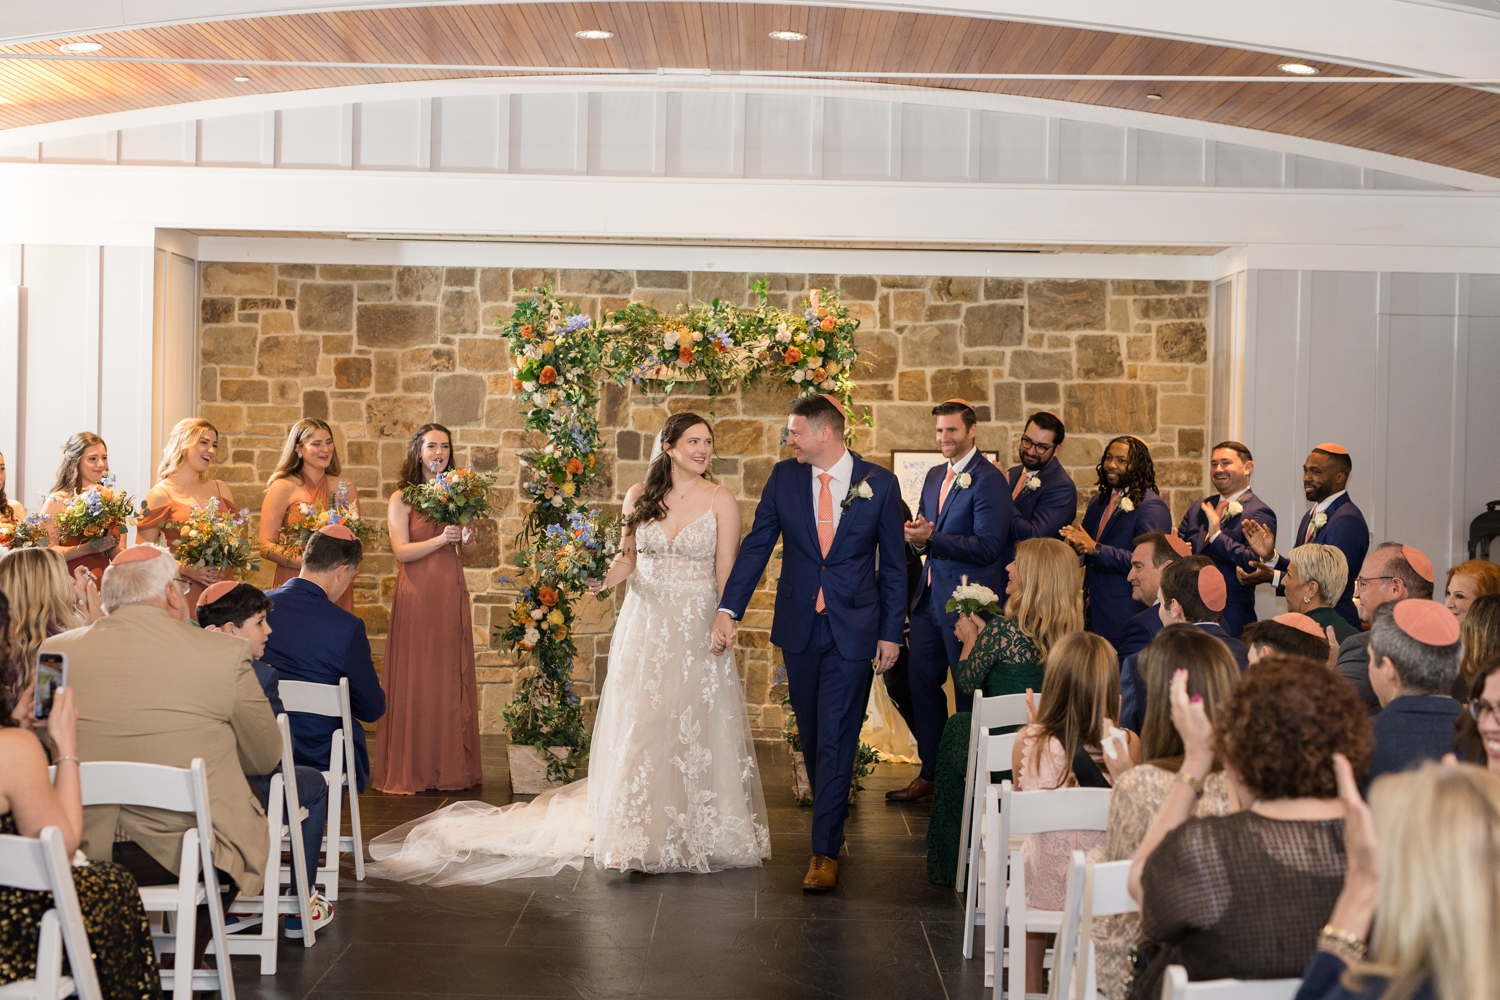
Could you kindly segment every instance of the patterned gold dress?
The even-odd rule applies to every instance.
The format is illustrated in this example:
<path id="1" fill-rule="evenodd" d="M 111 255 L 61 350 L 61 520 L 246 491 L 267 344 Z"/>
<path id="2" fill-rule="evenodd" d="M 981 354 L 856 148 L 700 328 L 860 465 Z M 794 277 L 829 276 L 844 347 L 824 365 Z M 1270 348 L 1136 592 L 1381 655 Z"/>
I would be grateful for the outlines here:
<path id="1" fill-rule="evenodd" d="M 160 1000 L 162 992 L 147 920 L 135 879 L 124 869 L 112 863 L 91 862 L 88 866 L 71 868 L 82 915 L 102 992 L 110 1000 Z M 52 906 L 52 895 L 46 892 L 31 892 L 0 886 L 0 985 L 36 977 L 36 952 L 42 917 Z M 12 813 L 0 814 L 0 834 L 18 834 Z"/>

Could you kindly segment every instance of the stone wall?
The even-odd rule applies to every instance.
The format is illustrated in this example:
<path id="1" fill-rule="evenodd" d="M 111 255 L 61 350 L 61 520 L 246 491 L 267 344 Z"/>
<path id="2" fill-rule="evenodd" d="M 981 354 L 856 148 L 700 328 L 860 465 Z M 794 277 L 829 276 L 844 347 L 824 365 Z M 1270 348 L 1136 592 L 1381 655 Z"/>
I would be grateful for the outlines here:
<path id="1" fill-rule="evenodd" d="M 528 443 L 510 387 L 507 347 L 489 331 L 526 289 L 548 280 L 594 316 L 638 298 L 665 309 L 685 300 L 750 301 L 751 274 L 712 272 L 604 271 L 207 263 L 201 269 L 200 410 L 222 433 L 218 476 L 233 485 L 238 501 L 258 509 L 289 424 L 306 415 L 332 424 L 347 476 L 357 484 L 366 515 L 382 517 L 411 431 L 432 419 L 453 428 L 458 463 L 499 472 L 499 509 L 466 562 L 474 616 L 484 732 L 500 732 L 500 710 L 510 696 L 511 661 L 490 639 L 490 623 L 502 623 L 510 602 L 500 585 L 520 522 L 517 507 L 518 454 Z M 859 430 L 858 448 L 868 459 L 888 466 L 892 449 L 932 448 L 932 403 L 958 395 L 974 403 L 981 419 L 980 444 L 1012 464 L 1026 414 L 1040 408 L 1059 412 L 1070 430 L 1061 456 L 1088 498 L 1103 442 L 1118 433 L 1134 433 L 1150 444 L 1161 489 L 1178 517 L 1206 489 L 1205 434 L 1208 408 L 1207 289 L 1205 283 L 804 274 L 769 274 L 772 301 L 788 306 L 812 287 L 835 287 L 861 323 L 858 401 L 871 409 L 874 425 Z M 615 502 L 643 476 L 653 437 L 668 412 L 690 407 L 714 418 L 719 481 L 740 496 L 747 531 L 759 491 L 778 455 L 787 394 L 763 388 L 712 400 L 679 391 L 665 401 L 609 386 L 599 414 L 605 433 L 601 501 Z M 741 632 L 740 663 L 752 725 L 765 737 L 781 726 L 779 691 L 771 689 L 776 653 L 769 645 L 770 592 L 759 594 Z M 387 547 L 369 553 L 356 584 L 356 608 L 367 623 L 379 662 L 397 569 Z M 580 695 L 590 700 L 603 680 L 614 605 L 583 601 L 575 678 Z"/>

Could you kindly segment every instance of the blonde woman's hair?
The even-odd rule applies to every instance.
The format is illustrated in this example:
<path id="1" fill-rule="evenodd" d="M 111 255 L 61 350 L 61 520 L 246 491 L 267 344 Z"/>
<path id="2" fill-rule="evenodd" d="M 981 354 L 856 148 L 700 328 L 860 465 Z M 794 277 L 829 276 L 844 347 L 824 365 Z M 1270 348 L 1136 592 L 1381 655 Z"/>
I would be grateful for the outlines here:
<path id="1" fill-rule="evenodd" d="M 186 451 L 195 443 L 204 431 L 212 432 L 217 439 L 219 433 L 214 425 L 200 417 L 188 417 L 178 422 L 171 431 L 165 444 L 155 478 L 161 481 L 169 478 L 184 465 Z"/>
<path id="2" fill-rule="evenodd" d="M 1017 545 L 1015 555 L 1016 592 L 1006 601 L 1004 613 L 1036 647 L 1039 658 L 1045 660 L 1049 651 L 1064 635 L 1082 630 L 1084 626 L 1081 585 L 1076 552 L 1060 539 L 1034 538 L 1022 541 Z"/>
<path id="3" fill-rule="evenodd" d="M 58 469 L 56 479 L 50 493 L 71 495 L 77 493 L 81 487 L 81 477 L 80 466 L 83 455 L 91 447 L 97 445 L 107 447 L 103 439 L 98 435 L 85 431 L 74 434 L 64 445 L 62 462 Z"/>
<path id="4" fill-rule="evenodd" d="M 333 436 L 330 425 L 321 419 L 313 418 L 302 418 L 290 428 L 275 470 L 270 478 L 269 483 L 294 476 L 301 478 L 304 461 L 299 449 L 314 432 L 321 430 Z M 327 469 L 327 474 L 335 476 L 339 475 L 341 467 L 335 442 L 332 459 Z"/>
<path id="5" fill-rule="evenodd" d="M 76 609 L 76 600 L 65 557 L 57 549 L 37 547 L 14 550 L 0 558 L 0 592 L 4 593 L 10 604 L 9 644 L 12 661 L 22 677 L 17 691 L 29 682 L 37 651 L 49 634 L 82 626 L 83 622 Z"/>
<path id="6" fill-rule="evenodd" d="M 1093 633 L 1076 631 L 1063 636 L 1053 647 L 1047 659 L 1036 723 L 1038 731 L 1032 745 L 1032 766 L 1039 771 L 1041 754 L 1052 737 L 1061 744 L 1067 766 L 1059 781 L 1059 788 L 1072 778 L 1072 761 L 1078 746 L 1099 745 L 1104 735 L 1103 721 L 1117 715 L 1120 702 L 1119 666 L 1116 653 L 1106 640 Z"/>
<path id="7" fill-rule="evenodd" d="M 1500 776 L 1470 764 L 1446 765 L 1430 762 L 1418 770 L 1385 775 L 1375 781 L 1369 799 L 1378 841 L 1378 913 L 1367 959 L 1345 974 L 1352 985 L 1368 974 L 1389 980 L 1381 1000 L 1403 1000 L 1412 996 L 1429 976 L 1437 1000 L 1478 1000 L 1500 996 L 1500 834 Z"/>
<path id="8" fill-rule="evenodd" d="M 1333 606 L 1339 601 L 1347 584 L 1349 569 L 1346 556 L 1340 549 L 1331 545 L 1311 543 L 1293 548 L 1288 556 L 1289 562 L 1296 567 L 1303 582 L 1313 581 L 1319 584 L 1319 597 L 1326 606 Z"/>

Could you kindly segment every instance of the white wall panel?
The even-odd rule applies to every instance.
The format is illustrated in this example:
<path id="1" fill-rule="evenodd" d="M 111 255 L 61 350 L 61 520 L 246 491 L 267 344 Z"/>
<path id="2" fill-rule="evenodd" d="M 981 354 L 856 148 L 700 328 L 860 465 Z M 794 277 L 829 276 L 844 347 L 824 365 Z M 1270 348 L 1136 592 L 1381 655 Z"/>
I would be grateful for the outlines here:
<path id="1" fill-rule="evenodd" d="M 114 131 L 95 133 L 48 140 L 41 143 L 40 161 L 50 163 L 74 163 L 107 164 L 116 162 L 118 153 L 118 133 Z"/>
<path id="2" fill-rule="evenodd" d="M 197 121 L 187 121 L 125 129 L 119 131 L 119 162 L 123 164 L 194 165 L 196 161 Z"/>
<path id="3" fill-rule="evenodd" d="M 430 151 L 430 100 L 411 99 L 401 101 L 371 102 L 355 105 L 354 167 L 364 169 L 409 170 L 424 169 L 428 166 Z"/>
<path id="4" fill-rule="evenodd" d="M 590 173 L 606 175 L 653 174 L 665 172 L 665 159 L 658 155 L 658 146 L 665 144 L 665 96 L 648 92 L 606 93 L 589 94 L 588 167 Z M 662 120 L 658 121 L 659 107 Z"/>
<path id="5" fill-rule="evenodd" d="M 31 142 L 15 145 L 0 147 L 0 162 L 38 162 L 40 157 L 40 142 Z"/>
<path id="6" fill-rule="evenodd" d="M 823 154 L 823 178 L 843 180 L 886 179 L 900 176 L 902 120 L 900 106 L 888 102 L 827 98 L 824 105 Z"/>
<path id="7" fill-rule="evenodd" d="M 510 137 L 510 170 L 519 173 L 583 173 L 586 169 L 587 94 L 525 94 L 511 96 Z"/>
<path id="8" fill-rule="evenodd" d="M 459 96 L 433 99 L 433 170 L 494 172 L 507 170 L 509 166 L 510 123 L 510 98 L 506 96 Z"/>
<path id="9" fill-rule="evenodd" d="M 791 95 L 751 94 L 746 97 L 744 136 L 744 169 L 746 178 L 812 178 L 821 176 L 822 142 L 821 130 L 822 102 L 819 98 Z"/>
<path id="10" fill-rule="evenodd" d="M 1299 517 L 1306 506 L 1301 487 L 1301 460 L 1306 453 L 1305 434 L 1298 428 L 1298 372 L 1306 364 L 1301 295 L 1302 283 L 1299 272 L 1260 270 L 1248 274 L 1249 296 L 1246 333 L 1244 441 L 1257 457 L 1253 488 L 1277 512 L 1279 545 L 1289 545 Z"/>
<path id="11" fill-rule="evenodd" d="M 23 399 L 20 363 L 20 343 L 22 310 L 20 285 L 0 283 L 0 451 L 7 463 L 7 496 L 13 499 L 20 497 L 25 501 L 23 492 L 24 468 L 20 460 L 18 437 Z M 32 505 L 26 504 L 29 512 Z"/>
<path id="12" fill-rule="evenodd" d="M 276 112 L 266 112 L 201 119 L 198 140 L 198 163 L 204 166 L 270 166 L 275 163 L 276 145 Z"/>
<path id="13" fill-rule="evenodd" d="M 1500 317 L 1500 274 L 1471 275 L 1469 290 L 1469 304 L 1468 315 L 1476 317 Z"/>
<path id="14" fill-rule="evenodd" d="M 1362 171 L 1360 167 L 1327 160 L 1299 155 L 1296 159 L 1295 169 L 1296 187 L 1303 188 L 1345 189 L 1362 187 Z"/>
<path id="15" fill-rule="evenodd" d="M 311 108 L 291 108 L 278 112 L 277 166 L 303 168 L 347 168 L 352 164 L 352 105 L 331 105 Z"/>
<path id="16" fill-rule="evenodd" d="M 1466 545 L 1469 521 L 1484 511 L 1487 502 L 1500 500 L 1500 433 L 1495 432 L 1500 425 L 1500 395 L 1497 390 L 1500 379 L 1500 320 L 1491 306 L 1489 315 L 1468 319 L 1467 353 L 1463 375 L 1466 380 L 1465 418 L 1463 432 L 1465 436 L 1465 474 L 1463 504 L 1457 527 L 1461 542 Z M 1472 280 L 1476 286 L 1482 278 L 1498 285 L 1493 276 L 1476 276 Z M 1500 553 L 1492 546 L 1490 560 L 1500 562 Z"/>
<path id="17" fill-rule="evenodd" d="M 1453 190 L 1452 186 L 1422 179 L 1404 176 L 1377 169 L 1374 173 L 1374 187 L 1378 189 L 1425 190 Z"/>
<path id="18" fill-rule="evenodd" d="M 971 113 L 968 109 L 905 104 L 903 108 L 902 141 L 902 178 L 906 180 L 927 181 L 962 181 L 978 179 L 970 159 L 977 159 L 979 136 L 971 133 Z"/>
<path id="19" fill-rule="evenodd" d="M 1383 526 L 1372 522 L 1378 541 L 1393 540 L 1413 545 L 1430 555 L 1440 574 L 1450 562 L 1452 521 L 1461 518 L 1461 485 L 1455 497 L 1455 476 L 1450 449 L 1454 431 L 1451 420 L 1454 391 L 1455 320 L 1450 316 L 1391 316 L 1389 322 L 1389 376 L 1384 424 L 1386 437 L 1385 514 Z"/>
<path id="20" fill-rule="evenodd" d="M 1376 431 L 1378 408 L 1375 388 L 1378 384 L 1377 317 L 1379 298 L 1377 275 L 1367 272 L 1315 272 L 1311 274 L 1306 438 L 1303 450 L 1293 456 L 1299 468 L 1308 447 L 1329 440 L 1349 448 L 1354 466 L 1348 490 L 1373 528 L 1380 518 L 1383 499 L 1374 489 L 1379 477 L 1379 449 L 1382 441 Z"/>
<path id="21" fill-rule="evenodd" d="M 989 183 L 1038 183 L 1048 181 L 1049 141 L 1050 130 L 1048 117 L 986 111 L 981 114 L 981 165 L 980 180 Z"/>
<path id="22" fill-rule="evenodd" d="M 1124 127 L 1063 119 L 1060 127 L 1059 182 L 1067 184 L 1126 184 L 1126 131 Z"/>
<path id="23" fill-rule="evenodd" d="M 674 176 L 707 177 L 742 176 L 744 167 L 743 120 L 746 99 L 744 95 L 687 92 L 667 94 L 667 174 Z"/>
<path id="24" fill-rule="evenodd" d="M 1145 130 L 1137 132 L 1137 184 L 1155 186 L 1196 186 L 1204 183 L 1204 164 L 1205 140 L 1195 138 Z"/>
<path id="25" fill-rule="evenodd" d="M 101 380 L 99 425 L 108 442 L 112 470 L 134 496 L 142 497 L 154 481 L 155 458 L 151 432 L 152 393 L 146 388 L 152 385 L 152 249 L 145 247 L 103 247 L 100 276 L 100 338 Z"/>
<path id="26" fill-rule="evenodd" d="M 1454 274 L 1428 273 L 1394 273 L 1389 276 L 1388 299 L 1382 311 L 1394 315 L 1453 317 L 1457 315 L 1458 299 L 1458 276 Z"/>
<path id="27" fill-rule="evenodd" d="M 1244 187 L 1277 188 L 1283 185 L 1283 153 L 1230 143 L 1218 142 L 1215 149 L 1216 174 L 1215 184 L 1222 187 Z"/>

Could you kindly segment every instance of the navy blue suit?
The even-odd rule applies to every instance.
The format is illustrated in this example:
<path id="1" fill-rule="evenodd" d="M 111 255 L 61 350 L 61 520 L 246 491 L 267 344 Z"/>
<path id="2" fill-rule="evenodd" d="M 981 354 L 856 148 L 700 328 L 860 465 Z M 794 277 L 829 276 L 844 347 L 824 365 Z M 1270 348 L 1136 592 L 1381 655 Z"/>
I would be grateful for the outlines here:
<path id="1" fill-rule="evenodd" d="M 348 677 L 349 683 L 358 787 L 362 793 L 369 779 L 369 764 L 364 729 L 358 722 L 373 723 L 385 714 L 385 696 L 375 671 L 363 620 L 334 604 L 320 587 L 298 577 L 267 593 L 273 603 L 267 619 L 272 629 L 263 657 L 276 668 L 282 679 L 337 686 L 341 677 Z M 328 770 L 331 735 L 342 726 L 337 718 L 289 712 L 296 764 Z"/>
<path id="2" fill-rule="evenodd" d="M 811 851 L 836 858 L 839 854 L 858 739 L 867 705 L 878 641 L 901 642 L 905 628 L 906 579 L 903 511 L 898 482 L 892 473 L 852 455 L 851 487 L 868 482 L 872 498 L 847 500 L 826 559 L 819 544 L 813 496 L 813 468 L 791 459 L 777 463 L 764 486 L 753 523 L 724 588 L 719 607 L 741 618 L 780 537 L 783 547 L 770 642 L 781 648 L 787 671 L 788 685 L 814 798 Z M 826 614 L 815 611 L 819 588 L 824 594 Z"/>
<path id="3" fill-rule="evenodd" d="M 1116 648 L 1121 661 L 1145 648 L 1164 627 L 1160 617 L 1158 604 L 1153 604 L 1127 621 L 1120 641 Z"/>
<path id="4" fill-rule="evenodd" d="M 1001 558 L 1002 588 L 1007 580 L 1005 569 L 1014 559 L 1015 546 L 1019 541 L 1035 538 L 1058 538 L 1061 527 L 1072 523 L 1077 514 L 1077 487 L 1058 460 L 1054 458 L 1037 473 L 1029 473 L 1020 464 L 1006 471 L 1006 478 L 1011 494 L 1020 475 L 1036 476 L 1042 484 L 1040 489 L 1023 491 L 1014 497 L 1009 541 Z"/>
<path id="5" fill-rule="evenodd" d="M 919 577 L 910 616 L 910 685 L 922 779 L 933 780 L 939 744 L 948 715 L 943 682 L 960 657 L 961 645 L 954 632 L 958 613 L 944 610 L 947 602 L 964 577 L 1003 594 L 1004 578 L 1002 556 L 1007 547 L 1012 519 L 1012 504 L 1004 475 L 977 451 L 963 471 L 971 477 L 965 489 L 955 476 L 939 512 L 939 497 L 948 468 L 947 462 L 929 469 L 919 501 L 919 515 L 933 523 L 934 529 L 924 550 L 927 555 L 926 567 Z"/>
<path id="6" fill-rule="evenodd" d="M 1131 596 L 1132 587 L 1127 578 L 1134 549 L 1133 538 L 1154 530 L 1169 534 L 1171 527 L 1171 511 L 1156 493 L 1148 491 L 1134 509 L 1125 512 L 1117 505 L 1105 526 L 1104 537 L 1099 537 L 1098 526 L 1108 502 L 1108 496 L 1094 495 L 1084 515 L 1081 528 L 1099 543 L 1098 553 L 1086 558 L 1085 584 L 1089 629 L 1107 640 L 1118 650 L 1128 620 L 1143 610 L 1146 606 Z"/>
<path id="7" fill-rule="evenodd" d="M 1345 589 L 1334 609 L 1351 624 L 1360 628 L 1358 613 L 1353 601 L 1354 585 L 1369 547 L 1370 533 L 1362 513 L 1346 492 L 1331 503 L 1326 513 L 1327 520 L 1310 541 L 1319 544 L 1333 545 L 1343 552 L 1348 563 L 1348 578 Z M 1303 545 L 1314 509 L 1309 509 L 1300 520 L 1297 532 L 1287 549 Z M 1290 562 L 1285 555 L 1280 555 L 1274 569 L 1284 573 Z M 1277 586 L 1277 596 L 1284 596 L 1284 586 Z"/>
<path id="8" fill-rule="evenodd" d="M 1139 669 L 1139 652 L 1133 652 L 1124 658 L 1121 664 L 1121 718 L 1116 724 L 1121 728 L 1130 730 L 1139 734 L 1143 727 L 1146 707 L 1147 685 Z M 1242 673 L 1248 666 L 1248 650 L 1239 639 L 1231 636 L 1217 623 L 1199 622 L 1195 626 L 1225 643 L 1234 658 Z M 1157 605 L 1148 611 L 1158 613 Z"/>
<path id="9" fill-rule="evenodd" d="M 1369 770 L 1364 783 L 1366 787 L 1381 775 L 1405 770 L 1425 760 L 1440 760 L 1444 754 L 1455 752 L 1456 722 L 1463 711 L 1463 704 L 1446 695 L 1409 695 L 1395 698 L 1371 719 L 1374 741 Z"/>
<path id="10" fill-rule="evenodd" d="M 1220 533 L 1208 542 L 1209 521 L 1200 504 L 1205 502 L 1216 505 L 1221 497 L 1214 495 L 1191 505 L 1179 525 L 1178 536 L 1190 544 L 1193 554 L 1211 557 L 1226 583 L 1227 604 L 1222 614 L 1222 623 L 1227 633 L 1237 639 L 1245 626 L 1257 620 L 1255 609 L 1255 587 L 1240 585 L 1235 570 L 1238 566 L 1248 574 L 1254 571 L 1253 563 L 1260 559 L 1244 541 L 1243 526 L 1246 520 L 1254 520 L 1269 530 L 1274 538 L 1277 528 L 1276 515 L 1270 507 L 1248 490 L 1237 501 L 1243 508 L 1240 514 L 1222 517 Z"/>

